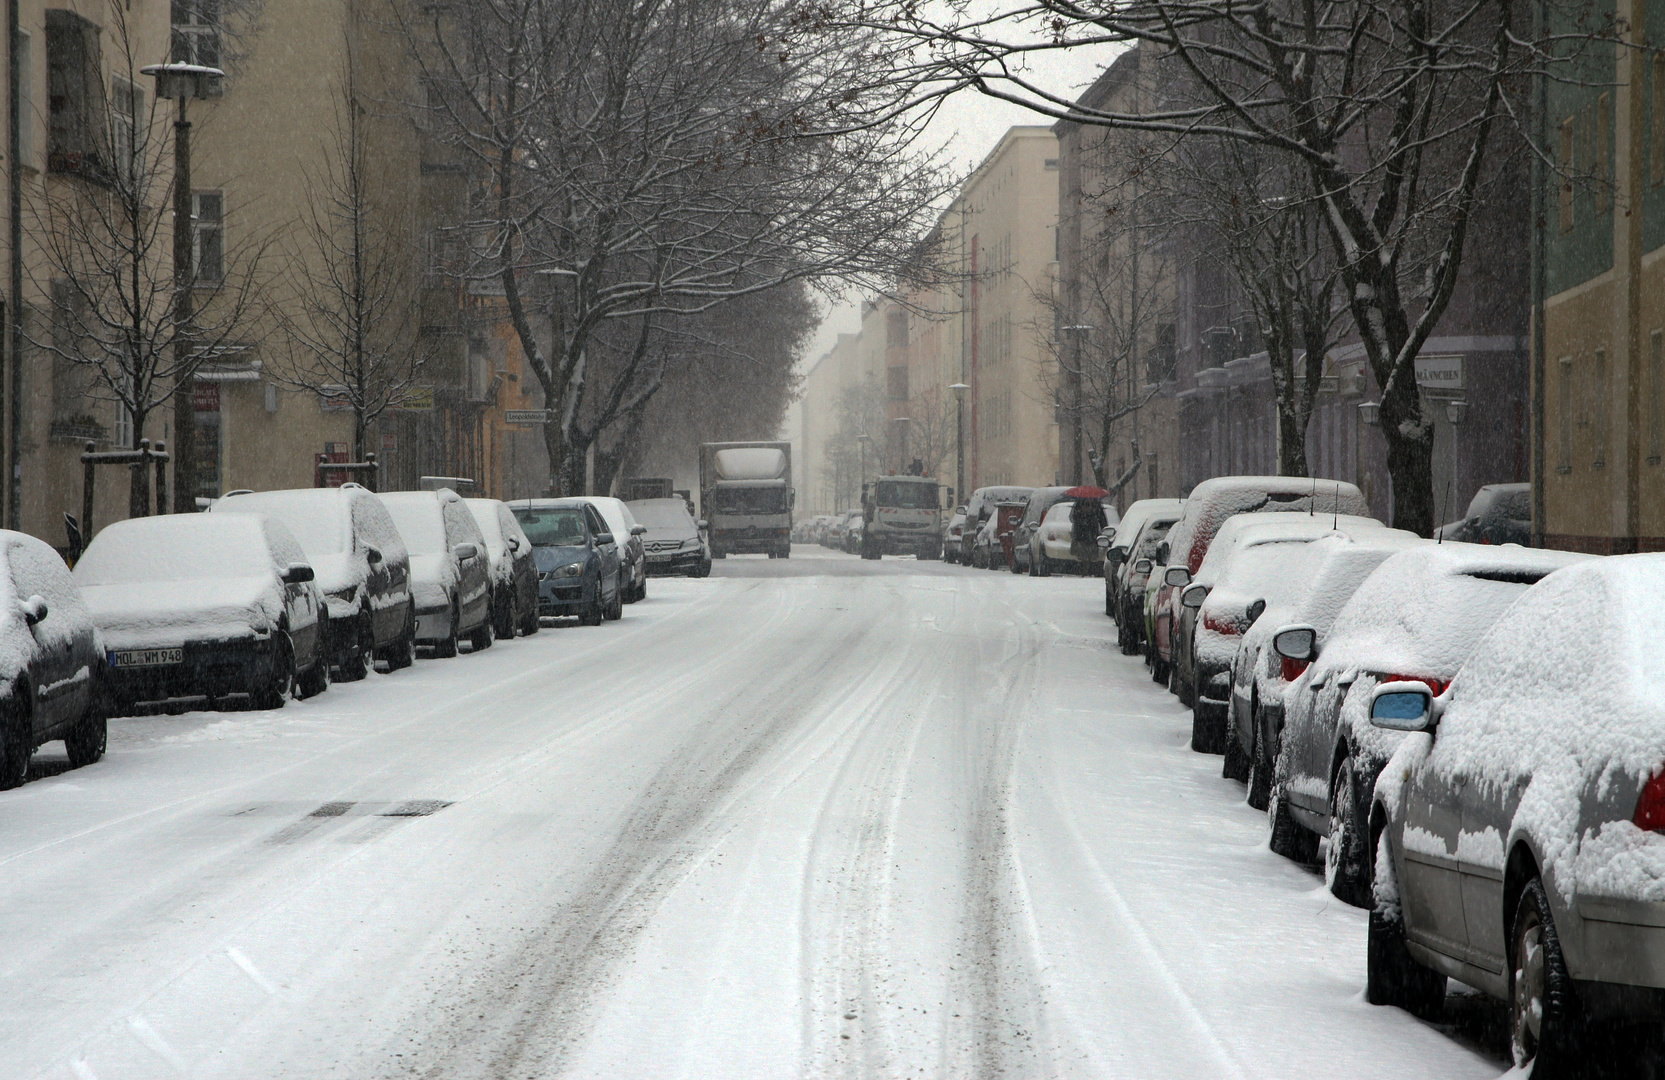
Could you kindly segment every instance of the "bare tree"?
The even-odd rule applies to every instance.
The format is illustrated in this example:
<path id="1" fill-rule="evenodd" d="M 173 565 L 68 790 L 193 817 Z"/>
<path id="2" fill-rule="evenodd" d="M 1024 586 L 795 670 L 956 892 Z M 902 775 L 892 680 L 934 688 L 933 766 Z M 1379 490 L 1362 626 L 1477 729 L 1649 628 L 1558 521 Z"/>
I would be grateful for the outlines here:
<path id="1" fill-rule="evenodd" d="M 937 477 L 945 461 L 956 451 L 958 407 L 951 394 L 945 394 L 943 389 L 934 386 L 911 395 L 907 405 L 908 419 L 902 465 L 905 471 L 915 459 L 921 463 L 923 476 Z"/>
<path id="2" fill-rule="evenodd" d="M 258 292 L 257 274 L 266 243 L 258 239 L 241 248 L 228 250 L 217 232 L 198 236 L 192 265 L 177 277 L 172 262 L 172 221 L 164 211 L 172 185 L 170 125 L 145 98 L 129 13 L 123 4 L 109 4 L 114 55 L 112 88 L 107 91 L 102 77 L 77 79 L 66 114 L 61 146 L 48 156 L 49 179 L 37 189 L 30 208 L 41 257 L 27 263 L 38 291 L 49 299 L 50 318 L 46 333 L 30 332 L 29 342 L 66 366 L 85 373 L 88 396 L 114 401 L 127 421 L 129 447 L 137 447 L 152 413 L 172 400 L 180 423 L 176 386 L 189 380 L 203 361 L 224 353 L 250 318 Z M 129 513 L 140 517 L 150 512 L 148 469 L 133 469 Z M 183 294 L 213 303 L 212 312 L 184 321 L 175 317 Z M 85 57 L 88 73 L 101 70 L 98 56 Z M 87 34 L 88 50 L 98 39 Z"/>
<path id="3" fill-rule="evenodd" d="M 880 388 L 863 384 L 843 389 L 836 406 L 837 427 L 824 445 L 826 479 L 835 487 L 835 504 L 847 506 L 857 503 L 861 484 L 881 470 L 876 443 L 882 439 L 886 423 L 884 394 Z"/>
<path id="4" fill-rule="evenodd" d="M 353 413 L 353 460 L 364 461 L 370 428 L 381 416 L 406 404 L 423 367 L 417 343 L 419 266 L 412 242 L 410 209 L 385 202 L 386 185 L 379 182 L 367 120 L 369 105 L 360 88 L 351 44 L 319 169 L 307 174 L 312 198 L 287 251 L 286 296 L 274 309 L 288 341 L 288 360 L 273 376 L 287 386 L 319 395 L 325 402 Z"/>
<path id="5" fill-rule="evenodd" d="M 500 280 L 511 322 L 552 415 L 544 431 L 554 483 L 564 491 L 580 487 L 585 451 L 603 429 L 640 408 L 656 382 L 648 368 L 626 364 L 596 397 L 606 408 L 590 409 L 595 344 L 606 323 L 673 319 L 790 281 L 833 278 L 877 279 L 904 264 L 944 184 L 933 162 L 910 152 L 918 121 L 896 120 L 862 93 L 868 70 L 860 39 L 827 35 L 807 43 L 808 26 L 793 2 L 742 3 L 730 0 L 466 0 L 437 11 L 429 25 L 405 27 L 428 78 L 431 109 L 452 145 L 480 173 L 482 196 L 467 233 L 480 273 Z M 528 294 L 525 282 L 545 274 L 550 288 Z M 533 305 L 547 304 L 547 336 Z"/>
<path id="6" fill-rule="evenodd" d="M 1533 38 L 1518 0 L 1480 0 L 1471 4 L 1418 0 L 1340 0 L 1331 4 L 1238 3 L 1233 0 L 1033 0 L 990 7 L 879 0 L 843 11 L 845 26 L 889 32 L 896 47 L 883 78 L 925 103 L 964 87 L 1077 123 L 1233 141 L 1288 153 L 1304 170 L 1334 251 L 1346 302 L 1381 394 L 1381 421 L 1393 483 L 1395 524 L 1427 535 L 1434 524 L 1431 472 L 1433 428 L 1416 386 L 1414 359 L 1439 322 L 1455 289 L 1471 221 L 1500 128 L 1529 112 L 1524 96 L 1551 56 L 1578 51 L 1573 41 Z M 1156 107 L 1131 112 L 1079 106 L 1067 91 L 1042 83 L 1046 55 L 1059 50 L 1134 44 L 1160 55 L 1170 91 Z"/>

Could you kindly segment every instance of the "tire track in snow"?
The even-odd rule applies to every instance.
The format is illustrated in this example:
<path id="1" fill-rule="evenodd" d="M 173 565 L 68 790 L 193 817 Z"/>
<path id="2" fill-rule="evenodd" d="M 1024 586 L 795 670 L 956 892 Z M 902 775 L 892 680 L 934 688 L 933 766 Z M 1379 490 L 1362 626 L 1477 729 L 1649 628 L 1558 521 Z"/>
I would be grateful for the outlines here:
<path id="1" fill-rule="evenodd" d="M 426 1064 L 415 1072 L 433 1080 L 477 1076 L 501 1078 L 558 1076 L 573 1049 L 587 1033 L 591 1010 L 616 964 L 626 957 L 660 901 L 705 852 L 715 819 L 728 797 L 769 754 L 811 716 L 824 712 L 828 702 L 855 693 L 862 686 L 838 685 L 874 631 L 874 623 L 845 617 L 834 627 L 804 625 L 798 647 L 784 649 L 791 660 L 747 683 L 745 679 L 714 703 L 635 800 L 612 844 L 588 877 L 546 923 L 451 1007 L 452 1016 L 415 1056 Z M 780 707 L 758 709 L 758 702 L 780 702 Z"/>

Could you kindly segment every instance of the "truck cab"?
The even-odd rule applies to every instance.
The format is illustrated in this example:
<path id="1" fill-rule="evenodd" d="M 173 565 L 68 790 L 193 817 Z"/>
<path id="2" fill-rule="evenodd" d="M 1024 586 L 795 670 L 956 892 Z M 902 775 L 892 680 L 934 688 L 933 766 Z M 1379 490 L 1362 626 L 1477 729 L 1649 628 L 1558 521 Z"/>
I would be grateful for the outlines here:
<path id="1" fill-rule="evenodd" d="M 866 527 L 863 550 L 866 557 L 877 558 L 884 554 L 915 554 L 920 560 L 940 559 L 942 554 L 942 528 L 939 485 L 935 479 L 910 475 L 894 475 L 879 477 L 872 486 L 873 519 Z"/>

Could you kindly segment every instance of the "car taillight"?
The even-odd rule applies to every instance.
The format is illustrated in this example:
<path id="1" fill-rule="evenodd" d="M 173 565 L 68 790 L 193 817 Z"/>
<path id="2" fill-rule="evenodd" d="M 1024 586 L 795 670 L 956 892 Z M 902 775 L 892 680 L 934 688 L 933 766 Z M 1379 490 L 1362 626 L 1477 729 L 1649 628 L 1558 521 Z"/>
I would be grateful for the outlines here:
<path id="1" fill-rule="evenodd" d="M 1204 617 L 1204 624 L 1206 628 L 1220 634 L 1231 635 L 1238 635 L 1241 631 L 1234 620 L 1221 619 L 1211 614 Z"/>
<path id="2" fill-rule="evenodd" d="M 1412 675 L 1396 674 L 1382 674 L 1377 676 L 1378 685 L 1385 683 L 1406 681 L 1415 682 L 1420 682 L 1429 687 L 1433 695 L 1437 697 L 1449 686 L 1449 680 L 1443 680 Z"/>
<path id="3" fill-rule="evenodd" d="M 1283 657 L 1281 661 L 1281 676 L 1284 682 L 1292 682 L 1299 678 L 1310 662 Z"/>
<path id="4" fill-rule="evenodd" d="M 1638 798 L 1632 822 L 1643 830 L 1665 832 L 1665 768 L 1651 778 L 1643 788 Z"/>

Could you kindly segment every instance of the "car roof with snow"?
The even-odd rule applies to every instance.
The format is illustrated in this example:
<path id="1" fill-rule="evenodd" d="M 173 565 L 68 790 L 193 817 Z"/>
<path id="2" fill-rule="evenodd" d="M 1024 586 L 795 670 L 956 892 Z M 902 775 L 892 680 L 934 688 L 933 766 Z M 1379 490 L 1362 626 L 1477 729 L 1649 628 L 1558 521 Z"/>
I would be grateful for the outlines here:
<path id="1" fill-rule="evenodd" d="M 1273 512 L 1238 515 L 1223 522 L 1198 570 L 1193 575 L 1195 581 L 1207 584 L 1215 583 L 1241 550 L 1263 544 L 1294 542 L 1306 543 L 1333 533 L 1349 535 L 1386 529 L 1385 525 L 1373 518 L 1353 515 L 1315 515 L 1303 512 Z"/>
<path id="2" fill-rule="evenodd" d="M 1315 672 L 1353 669 L 1443 679 L 1452 675 L 1483 634 L 1530 586 L 1554 571 L 1593 557 L 1555 550 L 1445 542 L 1421 544 L 1393 554 L 1373 571 L 1338 613 L 1314 666 Z"/>
<path id="3" fill-rule="evenodd" d="M 1121 517 L 1116 527 L 1111 547 L 1130 549 L 1147 522 L 1164 517 L 1171 521 L 1177 520 L 1183 509 L 1184 499 L 1144 499 L 1133 502 Z"/>
<path id="4" fill-rule="evenodd" d="M 304 552 L 281 522 L 258 513 L 164 515 L 115 521 L 101 529 L 72 572 L 78 584 L 85 586 L 138 582 L 227 579 L 269 575 L 279 566 L 307 562 Z"/>
<path id="5" fill-rule="evenodd" d="M 1211 478 L 1197 484 L 1186 498 L 1182 517 L 1169 536 L 1172 554 L 1170 564 L 1186 566 L 1195 575 L 1213 539 L 1225 521 L 1238 514 L 1286 511 L 1358 515 L 1369 515 L 1369 506 L 1356 485 L 1335 480 L 1272 476 L 1231 476 Z"/>
<path id="6" fill-rule="evenodd" d="M 649 537 L 687 538 L 696 537 L 698 532 L 695 521 L 688 513 L 686 503 L 680 498 L 654 498 L 656 499 L 633 500 L 628 504 L 635 519 L 647 529 Z"/>
<path id="7" fill-rule="evenodd" d="M 1291 588 L 1280 589 L 1276 598 L 1268 597 L 1266 611 L 1244 636 L 1244 649 L 1253 651 L 1281 627 L 1297 624 L 1312 626 L 1321 636 L 1328 632 L 1342 608 L 1374 570 L 1394 553 L 1431 542 L 1404 530 L 1382 528 L 1351 535 L 1331 534 L 1304 545 L 1298 573 L 1291 573 Z"/>

